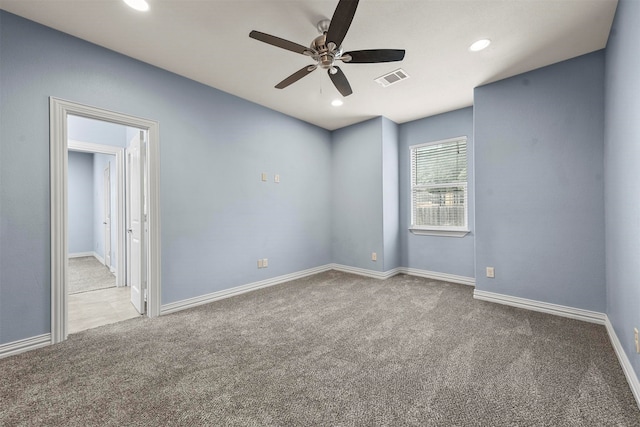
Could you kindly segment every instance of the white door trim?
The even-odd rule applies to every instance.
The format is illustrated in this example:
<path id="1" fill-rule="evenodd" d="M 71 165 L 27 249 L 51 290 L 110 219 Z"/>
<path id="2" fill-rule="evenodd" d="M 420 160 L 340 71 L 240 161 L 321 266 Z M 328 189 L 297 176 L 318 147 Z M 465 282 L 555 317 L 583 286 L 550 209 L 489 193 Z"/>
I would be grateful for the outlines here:
<path id="1" fill-rule="evenodd" d="M 89 153 L 97 153 L 113 155 L 117 158 L 115 167 L 116 173 L 116 198 L 117 202 L 116 223 L 117 230 L 116 251 L 116 286 L 125 286 L 123 269 L 126 264 L 125 255 L 126 255 L 124 238 L 125 228 L 125 209 L 124 172 L 124 148 L 120 147 L 97 144 L 74 140 L 68 140 L 67 147 L 69 151 L 73 151 Z"/>
<path id="2" fill-rule="evenodd" d="M 51 340 L 52 344 L 64 341 L 67 336 L 67 263 L 68 241 L 67 172 L 68 168 L 67 153 L 67 115 L 72 115 L 114 123 L 146 130 L 148 137 L 147 165 L 148 191 L 145 196 L 148 210 L 147 290 L 147 316 L 154 317 L 160 315 L 161 291 L 160 226 L 159 182 L 160 171 L 159 156 L 159 125 L 156 121 L 140 118 L 50 97 L 50 185 L 51 231 Z"/>
<path id="3" fill-rule="evenodd" d="M 111 179 L 111 161 L 108 161 L 105 168 L 103 170 L 103 220 L 104 224 L 103 233 L 103 237 L 105 266 L 109 268 L 110 271 L 114 271 L 113 264 L 111 257 L 112 243 L 112 221 L 111 208 L 112 210 L 111 201 L 112 194 L 111 187 L 112 182 Z"/>

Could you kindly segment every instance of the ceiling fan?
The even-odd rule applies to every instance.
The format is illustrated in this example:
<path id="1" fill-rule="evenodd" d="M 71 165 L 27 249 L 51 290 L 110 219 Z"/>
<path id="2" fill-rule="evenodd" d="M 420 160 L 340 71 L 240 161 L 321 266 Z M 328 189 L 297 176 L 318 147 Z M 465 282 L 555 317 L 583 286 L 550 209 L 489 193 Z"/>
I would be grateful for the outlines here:
<path id="1" fill-rule="evenodd" d="M 317 28 L 321 35 L 315 38 L 308 47 L 271 35 L 257 31 L 251 31 L 249 37 L 277 47 L 308 56 L 317 62 L 315 64 L 304 67 L 278 83 L 275 88 L 282 89 L 301 79 L 319 67 L 327 70 L 331 80 L 339 92 L 345 97 L 352 94 L 352 90 L 346 76 L 338 66 L 334 65 L 336 61 L 340 60 L 344 63 L 375 63 L 401 61 L 404 57 L 406 51 L 395 49 L 378 49 L 343 52 L 342 43 L 354 17 L 358 4 L 358 0 L 340 0 L 331 20 L 322 20 L 317 24 Z"/>

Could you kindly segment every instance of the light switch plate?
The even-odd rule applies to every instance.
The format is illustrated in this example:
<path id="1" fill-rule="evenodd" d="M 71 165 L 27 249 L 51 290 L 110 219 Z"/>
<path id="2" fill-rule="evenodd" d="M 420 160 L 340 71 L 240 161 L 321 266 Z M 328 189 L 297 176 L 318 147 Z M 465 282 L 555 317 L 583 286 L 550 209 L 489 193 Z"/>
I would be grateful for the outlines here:
<path id="1" fill-rule="evenodd" d="M 261 180 L 265 182 L 267 181 L 267 175 L 266 173 L 262 173 L 261 176 Z"/>

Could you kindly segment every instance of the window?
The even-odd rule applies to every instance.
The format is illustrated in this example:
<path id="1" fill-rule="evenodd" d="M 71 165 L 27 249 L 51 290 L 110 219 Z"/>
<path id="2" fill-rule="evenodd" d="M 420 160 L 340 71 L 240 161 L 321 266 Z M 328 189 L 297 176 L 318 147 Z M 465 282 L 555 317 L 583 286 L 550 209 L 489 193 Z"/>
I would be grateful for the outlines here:
<path id="1" fill-rule="evenodd" d="M 412 208 L 411 231 L 417 234 L 435 234 L 442 235 L 463 236 L 468 233 L 467 214 L 467 143 L 466 136 L 452 139 L 410 146 L 411 162 L 411 202 Z"/>

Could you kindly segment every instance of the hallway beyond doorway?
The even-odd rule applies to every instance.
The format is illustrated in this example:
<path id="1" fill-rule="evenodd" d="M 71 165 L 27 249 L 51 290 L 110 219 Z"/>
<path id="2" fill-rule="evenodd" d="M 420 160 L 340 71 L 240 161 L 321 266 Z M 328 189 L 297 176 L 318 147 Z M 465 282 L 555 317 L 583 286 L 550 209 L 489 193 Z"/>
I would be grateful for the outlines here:
<path id="1" fill-rule="evenodd" d="M 69 295 L 102 289 L 116 287 L 116 276 L 94 256 L 87 256 L 85 257 L 77 257 L 69 259 L 68 274 L 68 293 Z"/>

